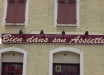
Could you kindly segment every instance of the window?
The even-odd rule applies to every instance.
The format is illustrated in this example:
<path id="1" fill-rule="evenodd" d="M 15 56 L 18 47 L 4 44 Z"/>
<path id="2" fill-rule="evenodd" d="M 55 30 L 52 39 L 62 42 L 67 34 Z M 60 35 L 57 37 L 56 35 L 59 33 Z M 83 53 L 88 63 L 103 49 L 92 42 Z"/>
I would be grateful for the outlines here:
<path id="1" fill-rule="evenodd" d="M 67 75 L 65 74 L 70 75 L 80 75 L 80 70 L 79 66 L 81 66 L 79 64 L 75 64 L 61 63 L 53 63 L 53 75 Z"/>
<path id="2" fill-rule="evenodd" d="M 22 75 L 22 73 L 23 63 L 13 63 L 7 62 L 3 62 L 2 65 L 2 75 Z"/>
<path id="3" fill-rule="evenodd" d="M 6 7 L 4 19 L 4 24 L 7 25 L 25 25 L 27 22 L 27 17 L 26 19 L 27 13 L 27 1 L 29 0 L 6 0 L 6 5 L 7 3 Z"/>
<path id="4" fill-rule="evenodd" d="M 0 68 L 1 66 L 0 73 L 2 75 L 26 75 L 26 69 L 27 55 L 27 51 L 26 51 L 23 49 L 11 47 L 8 48 L 0 49 L 0 57 L 1 55 L 0 60 Z"/>
<path id="5" fill-rule="evenodd" d="M 58 26 L 77 26 L 79 22 L 78 11 L 79 7 L 78 6 L 79 2 L 78 1 L 80 0 L 55 0 L 58 2 L 56 3 L 55 4 L 55 25 Z"/>
<path id="6" fill-rule="evenodd" d="M 79 50 L 74 48 L 65 47 L 61 47 L 59 48 L 53 49 L 50 51 L 50 55 L 49 60 L 50 61 L 49 64 L 49 75 L 83 75 L 84 71 L 83 64 L 83 52 Z"/>

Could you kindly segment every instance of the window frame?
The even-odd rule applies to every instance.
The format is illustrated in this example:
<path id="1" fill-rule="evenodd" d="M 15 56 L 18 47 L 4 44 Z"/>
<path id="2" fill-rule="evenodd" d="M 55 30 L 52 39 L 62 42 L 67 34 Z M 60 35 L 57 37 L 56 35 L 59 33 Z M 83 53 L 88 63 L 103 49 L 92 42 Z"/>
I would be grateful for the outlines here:
<path id="1" fill-rule="evenodd" d="M 1 59 L 2 53 L 8 52 L 11 51 L 22 53 L 23 53 L 23 66 L 22 75 L 26 75 L 26 69 L 27 57 L 27 51 L 23 49 L 12 47 L 8 47 L 10 48 L 6 48 L 0 49 L 0 62 L 1 60 L 0 65 L 0 75 L 1 75 L 2 69 L 2 63 Z"/>
<path id="2" fill-rule="evenodd" d="M 58 13 L 58 0 L 54 0 L 54 27 L 61 27 L 62 26 L 63 27 L 70 26 L 68 27 L 72 26 L 79 27 L 80 21 L 80 13 L 79 15 L 80 7 L 80 0 L 76 0 L 76 17 L 77 23 L 75 24 L 58 24 L 57 21 L 58 17 L 57 19 Z"/>
<path id="3" fill-rule="evenodd" d="M 49 75 L 53 75 L 53 54 L 59 52 L 66 51 L 75 53 L 80 55 L 80 64 L 79 62 L 80 66 L 80 75 L 84 75 L 84 65 L 83 67 L 84 63 L 84 60 L 83 62 L 84 58 L 84 54 L 83 51 L 80 50 L 75 48 L 65 47 L 61 47 L 54 49 L 50 50 L 49 59 Z"/>
<path id="4" fill-rule="evenodd" d="M 23 23 L 6 23 L 6 18 L 7 12 L 8 0 L 5 0 L 4 4 L 4 8 L 3 21 L 3 26 L 27 26 L 28 25 L 28 21 L 29 11 L 29 0 L 26 0 L 26 4 L 25 13 L 25 22 Z"/>

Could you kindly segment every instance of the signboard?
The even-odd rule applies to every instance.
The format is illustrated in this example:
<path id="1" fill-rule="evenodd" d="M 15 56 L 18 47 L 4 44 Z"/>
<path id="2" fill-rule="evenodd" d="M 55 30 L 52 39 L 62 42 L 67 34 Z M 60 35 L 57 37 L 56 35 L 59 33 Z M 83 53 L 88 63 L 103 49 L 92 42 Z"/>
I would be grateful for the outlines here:
<path id="1" fill-rule="evenodd" d="M 27 43 L 27 44 L 32 43 L 51 43 L 56 44 L 54 43 L 65 44 L 104 44 L 104 35 L 71 35 L 73 34 L 69 35 L 71 34 L 66 35 L 65 33 L 65 35 L 59 34 L 2 34 L 2 43 L 7 44 L 17 44 L 21 43 L 19 44 L 24 43 L 22 44 Z"/>

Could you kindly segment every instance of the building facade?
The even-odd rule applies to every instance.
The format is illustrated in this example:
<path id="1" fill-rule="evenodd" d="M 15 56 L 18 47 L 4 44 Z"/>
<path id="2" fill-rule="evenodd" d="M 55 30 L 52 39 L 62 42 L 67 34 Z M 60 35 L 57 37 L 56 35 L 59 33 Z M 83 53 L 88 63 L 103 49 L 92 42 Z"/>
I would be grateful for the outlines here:
<path id="1" fill-rule="evenodd" d="M 104 1 L 94 0 L 1 0 L 0 5 L 0 34 L 3 42 L 0 45 L 0 74 L 3 75 L 56 75 L 68 75 L 66 74 L 73 75 L 104 75 L 104 22 L 104 12 L 103 8 L 104 4 Z M 33 37 L 38 37 L 32 41 L 20 41 L 25 39 L 33 34 Z M 69 38 L 70 36 L 73 42 L 73 40 L 78 38 L 78 41 L 74 41 L 76 43 L 67 43 L 67 39 L 71 39 Z M 49 39 L 53 39 L 51 38 L 57 38 L 56 42 L 50 41 L 46 42 L 48 38 Z M 47 39 L 42 39 L 44 34 Z M 84 37 L 81 40 L 80 39 L 79 41 L 79 37 Z M 73 37 L 75 36 L 79 36 L 77 38 Z M 63 39 L 63 35 L 64 37 L 66 39 Z M 19 39 L 18 40 L 19 37 L 23 37 Z"/>

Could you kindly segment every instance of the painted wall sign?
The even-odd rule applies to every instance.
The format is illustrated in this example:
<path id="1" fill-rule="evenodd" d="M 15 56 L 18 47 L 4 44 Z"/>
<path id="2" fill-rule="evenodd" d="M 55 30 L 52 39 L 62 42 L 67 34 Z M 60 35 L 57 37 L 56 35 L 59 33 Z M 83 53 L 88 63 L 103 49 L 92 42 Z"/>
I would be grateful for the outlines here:
<path id="1" fill-rule="evenodd" d="M 67 35 L 55 34 L 2 34 L 2 43 L 10 44 L 25 43 L 56 43 L 71 44 L 104 44 L 104 35 L 71 35 L 73 34 L 69 35 L 71 34 Z"/>

